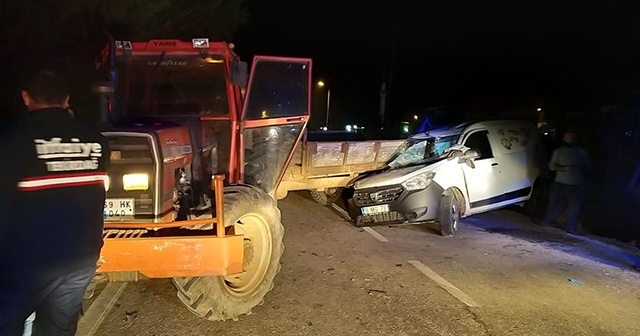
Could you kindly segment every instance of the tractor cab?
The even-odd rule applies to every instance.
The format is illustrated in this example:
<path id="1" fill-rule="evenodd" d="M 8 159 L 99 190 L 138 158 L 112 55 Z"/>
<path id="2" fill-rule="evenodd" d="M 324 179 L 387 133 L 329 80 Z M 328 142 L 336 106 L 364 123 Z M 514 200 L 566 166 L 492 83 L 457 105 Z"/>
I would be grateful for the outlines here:
<path id="1" fill-rule="evenodd" d="M 108 137 L 112 149 L 108 197 L 113 202 L 105 206 L 105 220 L 150 219 L 154 221 L 183 220 L 211 208 L 213 193 L 210 187 L 213 174 L 225 174 L 225 186 L 242 183 L 256 186 L 273 195 L 309 116 L 310 60 L 256 56 L 253 61 L 250 81 L 246 64 L 233 52 L 233 44 L 193 38 L 190 42 L 175 40 L 153 40 L 145 42 L 115 41 L 104 49 L 100 63 L 108 75 L 108 80 L 96 90 L 101 98 L 105 128 L 103 134 Z"/>
<path id="2" fill-rule="evenodd" d="M 104 216 L 103 244 L 98 270 L 109 275 L 109 280 L 138 280 L 139 273 L 152 278 L 172 278 L 179 298 L 192 313 L 210 320 L 236 319 L 261 303 L 269 290 L 280 267 L 284 229 L 275 198 L 275 193 L 308 120 L 311 73 L 311 59 L 255 56 L 251 65 L 251 74 L 247 76 L 247 64 L 239 60 L 230 44 L 195 38 L 189 42 L 174 40 L 153 40 L 146 42 L 113 41 L 105 50 L 99 62 L 108 80 L 93 87 L 100 98 L 102 120 L 106 126 L 102 132 L 108 139 L 111 151 Z"/>

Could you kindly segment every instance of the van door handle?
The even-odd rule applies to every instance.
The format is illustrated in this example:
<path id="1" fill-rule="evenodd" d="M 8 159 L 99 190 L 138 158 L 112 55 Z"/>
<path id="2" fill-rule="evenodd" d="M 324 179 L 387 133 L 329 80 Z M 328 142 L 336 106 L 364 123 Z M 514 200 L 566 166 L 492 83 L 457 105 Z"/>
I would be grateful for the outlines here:
<path id="1" fill-rule="evenodd" d="M 490 165 L 492 166 L 496 166 L 499 164 L 495 162 Z"/>

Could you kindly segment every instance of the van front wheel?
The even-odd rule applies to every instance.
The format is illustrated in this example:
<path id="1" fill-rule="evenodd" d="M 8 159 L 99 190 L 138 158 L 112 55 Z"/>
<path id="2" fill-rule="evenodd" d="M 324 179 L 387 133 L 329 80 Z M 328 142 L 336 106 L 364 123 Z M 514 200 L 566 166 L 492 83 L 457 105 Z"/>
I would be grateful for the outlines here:
<path id="1" fill-rule="evenodd" d="M 454 236 L 457 232 L 460 221 L 461 215 L 461 211 L 460 200 L 457 199 L 455 193 L 449 190 L 442 195 L 440 205 L 440 211 L 439 220 L 441 235 L 448 237 Z"/>

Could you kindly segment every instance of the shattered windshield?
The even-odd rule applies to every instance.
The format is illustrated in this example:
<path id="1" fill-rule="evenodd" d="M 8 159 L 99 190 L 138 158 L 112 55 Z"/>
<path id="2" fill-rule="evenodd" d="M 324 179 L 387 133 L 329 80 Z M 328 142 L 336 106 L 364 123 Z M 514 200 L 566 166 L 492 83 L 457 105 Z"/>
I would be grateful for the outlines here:
<path id="1" fill-rule="evenodd" d="M 209 57 L 203 58 L 197 55 L 153 55 L 151 56 L 132 56 L 119 58 L 116 63 L 119 73 L 118 89 L 119 95 L 119 102 L 128 115 L 193 115 L 226 116 L 228 112 L 228 102 L 225 77 L 225 64 L 222 60 Z"/>
<path id="2" fill-rule="evenodd" d="M 421 139 L 409 139 L 402 144 L 388 162 L 388 166 L 393 169 L 422 164 L 424 164 L 436 161 L 445 156 L 445 151 L 455 144 L 458 137 L 459 136 L 455 135 L 454 136 L 440 137 L 433 137 Z"/>

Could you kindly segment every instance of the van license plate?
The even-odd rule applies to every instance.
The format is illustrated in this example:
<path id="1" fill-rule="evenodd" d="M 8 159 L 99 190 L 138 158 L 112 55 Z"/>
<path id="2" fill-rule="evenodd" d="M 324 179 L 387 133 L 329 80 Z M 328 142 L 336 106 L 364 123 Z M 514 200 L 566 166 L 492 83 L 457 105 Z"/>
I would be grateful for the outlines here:
<path id="1" fill-rule="evenodd" d="M 387 204 L 383 204 L 385 205 L 380 205 L 365 207 L 362 208 L 361 211 L 363 215 L 372 215 L 376 214 L 389 212 L 389 205 Z"/>
<path id="2" fill-rule="evenodd" d="M 134 198 L 116 198 L 112 199 L 106 199 L 104 207 L 103 219 L 130 218 L 134 216 L 135 200 Z"/>

